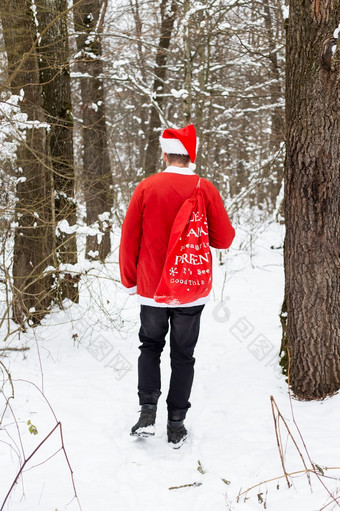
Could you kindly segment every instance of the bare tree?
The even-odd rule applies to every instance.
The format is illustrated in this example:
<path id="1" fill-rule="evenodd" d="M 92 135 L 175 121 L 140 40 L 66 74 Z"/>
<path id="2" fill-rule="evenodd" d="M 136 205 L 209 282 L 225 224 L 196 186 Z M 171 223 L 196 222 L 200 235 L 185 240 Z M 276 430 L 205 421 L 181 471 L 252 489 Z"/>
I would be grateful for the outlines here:
<path id="1" fill-rule="evenodd" d="M 340 387 L 340 274 L 339 269 L 340 241 L 340 217 L 339 213 L 340 189 L 340 128 L 339 124 L 340 104 L 340 49 L 332 35 L 340 20 L 340 2 L 310 0 L 306 1 L 291 0 L 287 34 L 286 106 L 287 138 L 287 154 L 285 172 L 285 209 L 286 233 L 284 254 L 285 274 L 285 289 L 287 313 L 287 339 L 289 383 L 297 397 L 304 399 L 319 399 L 335 393 Z"/>
<path id="2" fill-rule="evenodd" d="M 101 39 L 105 12 L 107 5 L 107 0 L 85 0 L 80 3 L 74 0 L 74 20 L 78 53 L 77 60 L 80 78 L 83 124 L 82 128 L 83 140 L 83 164 L 82 183 L 85 196 L 87 223 L 92 224 L 97 223 L 105 226 L 100 215 L 111 212 L 112 204 L 112 174 L 109 155 L 105 105 L 104 85 L 103 81 L 104 71 Z M 105 227 L 101 240 L 96 236 L 87 236 L 86 253 L 88 258 L 104 260 L 110 250 L 110 230 Z"/>
<path id="3" fill-rule="evenodd" d="M 137 52 L 136 59 L 137 69 L 139 70 L 142 82 L 145 86 L 148 82 L 147 75 L 147 61 L 142 41 L 143 29 L 143 24 L 139 0 L 129 0 L 129 5 L 130 5 L 135 25 L 135 32 Z M 144 152 L 145 144 L 145 140 L 147 136 L 147 130 L 148 112 L 146 108 L 139 108 L 140 122 L 140 127 L 138 139 L 138 162 L 137 167 L 142 169 L 144 164 L 145 158 Z"/>
<path id="4" fill-rule="evenodd" d="M 249 203 L 255 207 L 261 206 L 264 217 L 274 210 L 283 172 L 282 144 L 283 140 L 282 122 L 284 107 L 283 95 L 284 57 L 284 29 L 281 0 L 271 0 L 264 4 L 250 0 L 227 2 L 223 0 L 178 1 L 172 28 L 167 37 L 168 47 L 161 47 L 165 21 L 160 8 L 167 3 L 145 0 L 128 0 L 120 4 L 120 13 L 108 20 L 111 37 L 104 40 L 120 64 L 113 67 L 109 79 L 111 84 L 109 113 L 115 145 L 112 149 L 112 156 L 121 169 L 121 186 L 128 191 L 141 177 L 141 162 L 144 155 L 143 175 L 154 172 L 160 167 L 158 138 L 162 126 L 182 125 L 191 122 L 195 124 L 200 140 L 197 164 L 200 173 L 212 180 L 222 193 L 231 193 L 235 198 L 235 204 Z M 167 0 L 168 14 L 172 16 L 171 2 Z M 163 59 L 160 66 L 154 66 L 161 55 Z M 155 162 L 146 163 L 149 158 Z"/>
<path id="5" fill-rule="evenodd" d="M 67 0 L 41 0 L 37 5 L 37 30 L 42 34 L 39 43 L 39 56 L 40 78 L 42 86 L 43 103 L 46 119 L 50 126 L 47 136 L 47 140 L 53 174 L 53 182 L 55 198 L 54 205 L 54 212 L 56 225 L 62 220 L 67 220 L 72 227 L 76 222 L 75 181 L 73 139 L 73 124 L 69 62 L 70 56 L 66 16 Z M 77 258 L 76 235 L 60 231 L 57 236 L 57 252 L 56 257 L 57 263 L 67 263 L 76 264 Z M 78 300 L 77 285 L 77 276 L 72 277 L 69 273 L 63 276 L 61 288 L 61 299 L 65 297 L 74 300 Z"/>
<path id="6" fill-rule="evenodd" d="M 27 317 L 37 322 L 45 313 L 53 298 L 50 278 L 44 274 L 45 268 L 54 263 L 53 257 L 55 245 L 55 239 L 52 221 L 51 192 L 52 188 L 52 175 L 49 159 L 46 153 L 46 125 L 42 124 L 45 120 L 42 104 L 42 91 L 39 81 L 39 72 L 38 59 L 36 51 L 35 28 L 32 11 L 27 0 L 10 0 L 1 3 L 1 18 L 8 61 L 9 85 L 13 93 L 19 94 L 23 89 L 24 95 L 20 105 L 22 113 L 26 115 L 27 122 L 26 135 L 19 148 L 17 155 L 17 168 L 22 178 L 17 186 L 17 200 L 15 210 L 17 226 L 15 230 L 13 271 L 14 292 L 13 301 L 13 319 L 22 325 Z"/>
<path id="7" fill-rule="evenodd" d="M 153 95 L 154 100 L 152 104 L 147 135 L 147 142 L 145 154 L 145 160 L 144 167 L 145 175 L 153 174 L 157 170 L 159 154 L 159 139 L 161 123 L 159 112 L 164 101 L 164 84 L 167 70 L 166 66 L 168 58 L 168 51 L 170 44 L 173 27 L 177 12 L 177 0 L 161 0 L 161 20 L 160 37 L 156 57 L 154 70 Z"/>

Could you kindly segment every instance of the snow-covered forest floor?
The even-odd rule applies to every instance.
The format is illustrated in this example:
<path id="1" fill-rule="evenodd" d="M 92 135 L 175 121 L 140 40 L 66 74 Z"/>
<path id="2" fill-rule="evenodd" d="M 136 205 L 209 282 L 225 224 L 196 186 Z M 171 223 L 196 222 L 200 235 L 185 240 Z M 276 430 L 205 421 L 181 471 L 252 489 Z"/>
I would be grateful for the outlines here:
<path id="1" fill-rule="evenodd" d="M 81 280 L 80 304 L 65 304 L 65 311 L 55 310 L 38 327 L 22 334 L 11 342 L 11 346 L 28 346 L 28 351 L 10 354 L 4 361 L 10 369 L 16 396 L 10 401 L 0 431 L 0 507 L 21 465 L 60 421 L 66 453 L 74 474 L 74 481 L 79 500 L 75 499 L 70 472 L 61 443 L 59 426 L 31 458 L 3 509 L 7 511 L 45 511 L 78 510 L 89 511 L 188 511 L 258 510 L 262 508 L 277 511 L 313 511 L 338 508 L 329 493 L 340 494 L 339 394 L 322 402 L 300 402 L 289 397 L 287 385 L 278 365 L 281 330 L 279 314 L 283 297 L 282 226 L 273 223 L 251 237 L 248 231 L 241 228 L 222 265 L 215 261 L 215 283 L 213 296 L 203 312 L 200 338 L 196 352 L 195 379 L 187 421 L 189 436 L 187 443 L 179 450 L 170 449 L 166 437 L 166 396 L 170 370 L 168 349 L 163 353 L 162 368 L 163 392 L 159 404 L 156 437 L 149 439 L 134 439 L 128 433 L 138 417 L 138 403 L 136 394 L 139 308 L 134 297 L 128 297 L 120 290 L 118 279 L 117 249 L 105 267 L 95 263 L 80 264 L 88 271 Z M 286 470 L 290 473 L 299 472 L 288 478 L 293 486 L 288 490 L 278 450 L 270 396 L 274 399 L 300 450 L 300 456 L 282 420 L 278 421 L 278 435 L 281 440 Z M 314 464 L 321 477 L 313 473 L 306 477 L 303 459 L 308 469 Z M 5 395 L 11 394 L 8 382 L 4 387 Z M 38 435 L 29 431 L 30 425 L 37 427 Z M 6 402 L 1 395 L 1 410 Z"/>

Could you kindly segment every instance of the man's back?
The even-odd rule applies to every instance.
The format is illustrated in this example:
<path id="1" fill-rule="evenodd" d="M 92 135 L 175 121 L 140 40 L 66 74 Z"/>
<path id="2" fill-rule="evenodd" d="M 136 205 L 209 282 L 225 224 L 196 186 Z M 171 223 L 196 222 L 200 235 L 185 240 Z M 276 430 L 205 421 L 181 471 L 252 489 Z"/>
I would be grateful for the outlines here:
<path id="1" fill-rule="evenodd" d="M 138 295 L 152 299 L 160 279 L 166 256 L 171 229 L 178 211 L 186 199 L 191 196 L 197 185 L 199 177 L 187 168 L 169 166 L 165 171 L 154 175 L 142 181 L 137 187 L 132 197 L 122 230 L 120 262 L 123 286 L 129 288 L 137 285 Z M 210 245 L 217 248 L 228 248 L 234 236 L 234 230 L 231 225 L 219 193 L 213 185 L 206 179 L 201 179 L 201 188 L 205 198 L 209 231 Z M 136 259 L 138 263 L 136 268 Z"/>

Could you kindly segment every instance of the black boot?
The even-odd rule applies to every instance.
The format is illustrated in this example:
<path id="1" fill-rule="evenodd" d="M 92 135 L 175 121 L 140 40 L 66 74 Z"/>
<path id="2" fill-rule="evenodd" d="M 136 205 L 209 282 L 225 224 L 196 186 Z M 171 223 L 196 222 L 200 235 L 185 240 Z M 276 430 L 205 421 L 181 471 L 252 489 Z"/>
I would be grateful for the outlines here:
<path id="1" fill-rule="evenodd" d="M 168 442 L 171 444 L 173 448 L 180 448 L 183 444 L 185 441 L 187 437 L 187 431 L 184 425 L 184 421 L 183 420 L 177 421 L 168 420 L 167 431 L 168 438 Z"/>
<path id="2" fill-rule="evenodd" d="M 155 435 L 155 421 L 156 417 L 157 405 L 151 404 L 142 404 L 141 409 L 140 416 L 138 421 L 132 428 L 130 434 L 134 436 L 146 437 Z"/>

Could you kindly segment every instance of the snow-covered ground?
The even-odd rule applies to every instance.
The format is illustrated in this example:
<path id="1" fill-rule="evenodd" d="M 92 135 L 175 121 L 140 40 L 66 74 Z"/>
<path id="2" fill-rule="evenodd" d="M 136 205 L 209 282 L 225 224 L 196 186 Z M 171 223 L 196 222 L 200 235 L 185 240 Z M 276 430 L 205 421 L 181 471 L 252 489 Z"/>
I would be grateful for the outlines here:
<path id="1" fill-rule="evenodd" d="M 169 375 L 169 350 L 163 353 L 162 369 L 163 391 L 159 404 L 156 437 L 148 439 L 131 438 L 128 432 L 138 417 L 138 403 L 136 394 L 139 308 L 134 299 L 119 291 L 116 252 L 105 268 L 94 263 L 83 279 L 80 304 L 67 304 L 64 311 L 55 311 L 46 318 L 42 325 L 16 338 L 10 346 L 29 346 L 29 351 L 11 354 L 6 363 L 10 368 L 16 395 L 7 408 L 0 433 L 0 507 L 21 465 L 60 421 L 66 453 L 74 474 L 74 481 L 79 501 L 75 500 L 70 471 L 62 446 L 59 425 L 30 459 L 3 509 L 7 511 L 99 511 L 207 511 L 240 510 L 311 511 L 336 509 L 338 505 L 332 501 L 328 492 L 340 493 L 340 470 L 330 469 L 340 465 L 339 425 L 340 421 L 339 394 L 322 402 L 290 402 L 287 386 L 277 364 L 281 330 L 278 316 L 283 296 L 282 227 L 274 224 L 252 237 L 240 228 L 233 246 L 221 266 L 216 259 L 214 294 L 203 313 L 200 337 L 196 352 L 195 379 L 187 421 L 189 436 L 187 443 L 179 450 L 170 449 L 166 437 L 166 398 Z M 321 467 L 330 467 L 320 481 L 315 474 L 310 474 L 310 485 L 304 472 L 291 476 L 292 488 L 287 488 L 277 446 L 270 397 L 274 398 L 298 445 L 307 467 L 311 469 L 311 461 Z M 303 463 L 281 419 L 279 425 L 287 473 L 304 471 Z M 308 452 L 302 442 L 292 416 L 291 403 Z M 37 428 L 38 434 L 30 434 L 28 421 Z M 4 393 L 10 395 L 10 386 L 7 382 Z"/>

